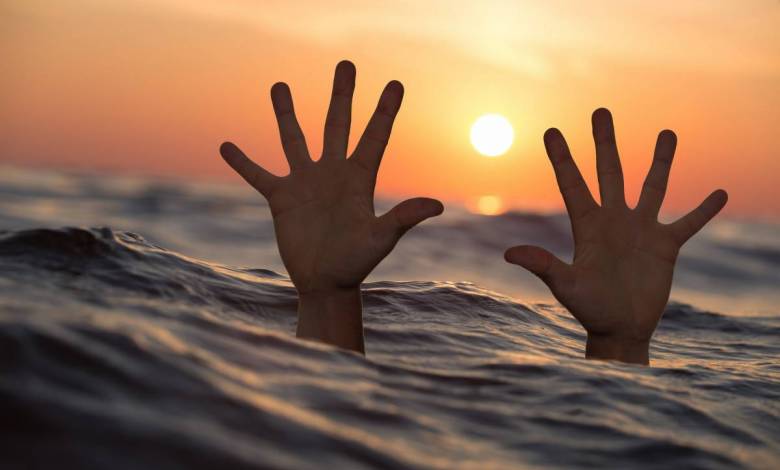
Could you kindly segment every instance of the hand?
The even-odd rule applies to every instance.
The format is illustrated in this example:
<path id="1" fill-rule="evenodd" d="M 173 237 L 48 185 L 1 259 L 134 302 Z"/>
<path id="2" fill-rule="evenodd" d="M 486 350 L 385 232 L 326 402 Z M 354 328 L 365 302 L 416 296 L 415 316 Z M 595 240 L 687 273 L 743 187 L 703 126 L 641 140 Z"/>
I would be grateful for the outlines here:
<path id="1" fill-rule="evenodd" d="M 645 364 L 649 362 L 649 342 L 668 301 L 676 259 L 681 246 L 717 214 L 726 203 L 728 194 L 722 190 L 714 191 L 700 206 L 672 224 L 666 225 L 658 222 L 657 218 L 666 190 L 669 173 L 676 146 L 676 136 L 671 130 L 662 131 L 658 136 L 653 162 L 645 181 L 637 207 L 631 210 L 625 203 L 622 171 L 617 149 L 611 113 L 605 109 L 598 109 L 593 114 L 592 121 L 601 199 L 601 207 L 595 202 L 572 157 L 561 133 L 556 128 L 545 132 L 544 142 L 571 220 L 575 245 L 574 264 L 567 264 L 540 247 L 518 246 L 508 249 L 504 256 L 508 262 L 520 265 L 540 277 L 560 303 L 564 305 L 588 332 L 586 357 L 612 359 Z"/>
<path id="2" fill-rule="evenodd" d="M 276 83 L 270 91 L 285 154 L 290 167 L 290 174 L 283 177 L 274 176 L 250 160 L 233 143 L 225 142 L 219 150 L 226 162 L 268 200 L 273 218 L 278 247 L 283 262 L 299 294 L 299 313 L 298 336 L 315 338 L 338 346 L 363 351 L 363 344 L 359 286 L 370 272 L 392 249 L 406 231 L 427 218 L 441 214 L 444 206 L 436 200 L 420 198 L 404 201 L 382 216 L 375 216 L 373 198 L 378 169 L 403 97 L 403 86 L 397 81 L 389 82 L 381 95 L 378 105 L 352 155 L 347 158 L 352 98 L 355 85 L 355 66 L 343 60 L 336 68 L 331 99 L 326 121 L 322 157 L 316 162 L 310 158 L 304 136 L 296 119 L 289 87 L 283 83 Z"/>

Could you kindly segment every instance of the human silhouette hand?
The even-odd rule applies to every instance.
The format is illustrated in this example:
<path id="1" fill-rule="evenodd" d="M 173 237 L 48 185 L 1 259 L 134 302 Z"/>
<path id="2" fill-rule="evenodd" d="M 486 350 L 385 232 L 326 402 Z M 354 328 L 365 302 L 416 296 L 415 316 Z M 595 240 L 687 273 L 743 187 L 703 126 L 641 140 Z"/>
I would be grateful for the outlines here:
<path id="1" fill-rule="evenodd" d="M 441 214 L 444 208 L 438 200 L 417 198 L 402 202 L 382 216 L 375 216 L 373 198 L 378 169 L 403 97 L 403 86 L 397 80 L 388 83 L 370 120 L 352 155 L 347 159 L 347 150 L 356 70 L 351 62 L 341 61 L 336 68 L 330 105 L 326 119 L 322 157 L 316 162 L 310 158 L 304 136 L 296 119 L 289 87 L 283 83 L 276 83 L 270 91 L 285 154 L 290 167 L 290 174 L 283 177 L 274 176 L 250 160 L 233 143 L 225 142 L 219 150 L 226 162 L 268 200 L 273 218 L 278 247 L 283 262 L 299 294 L 299 313 L 298 336 L 313 338 L 339 346 L 360 351 L 364 351 L 359 286 L 372 270 L 392 249 L 405 232 L 427 218 Z"/>
<path id="2" fill-rule="evenodd" d="M 567 264 L 546 250 L 532 246 L 516 246 L 506 251 L 505 257 L 508 262 L 522 266 L 537 275 L 550 289 L 556 298 L 581 323 L 588 333 L 586 356 L 590 358 L 611 359 L 645 364 L 649 362 L 649 342 L 668 302 L 676 259 L 681 246 L 716 215 L 727 202 L 727 192 L 718 190 L 709 195 L 700 206 L 672 224 L 659 224 L 657 217 L 663 201 L 676 144 L 676 136 L 672 131 L 664 130 L 658 135 L 653 162 L 644 184 L 638 204 L 634 209 L 627 207 L 624 196 L 623 178 L 611 114 L 605 109 L 598 109 L 593 114 L 592 121 L 601 199 L 601 207 L 595 202 L 572 157 L 561 133 L 556 129 L 550 129 L 545 133 L 544 142 L 571 220 L 575 248 L 573 264 Z"/>

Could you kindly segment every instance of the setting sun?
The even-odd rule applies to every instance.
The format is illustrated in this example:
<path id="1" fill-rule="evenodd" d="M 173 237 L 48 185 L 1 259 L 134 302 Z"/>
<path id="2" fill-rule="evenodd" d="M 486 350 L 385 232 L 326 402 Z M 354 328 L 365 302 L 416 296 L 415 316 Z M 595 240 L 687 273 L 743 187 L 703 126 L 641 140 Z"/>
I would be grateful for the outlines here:
<path id="1" fill-rule="evenodd" d="M 472 126 L 470 135 L 472 144 L 479 153 L 488 157 L 496 157 L 505 153 L 512 144 L 514 137 L 514 132 L 512 126 L 506 118 L 497 114 L 486 114 L 477 119 Z"/>

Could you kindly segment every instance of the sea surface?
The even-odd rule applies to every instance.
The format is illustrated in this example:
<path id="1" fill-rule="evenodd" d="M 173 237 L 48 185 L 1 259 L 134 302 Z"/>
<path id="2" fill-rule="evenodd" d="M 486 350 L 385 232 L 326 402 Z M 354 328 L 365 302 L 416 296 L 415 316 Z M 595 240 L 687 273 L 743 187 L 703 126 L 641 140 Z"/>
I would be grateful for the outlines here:
<path id="1" fill-rule="evenodd" d="M 167 468 L 394 469 L 636 468 L 780 468 L 780 232 L 778 224 L 718 219 L 681 251 L 671 301 L 652 343 L 652 368 L 583 360 L 584 332 L 536 279 L 502 260 L 503 249 L 518 243 L 542 244 L 564 257 L 571 257 L 569 222 L 564 215 L 513 212 L 497 216 L 477 215 L 450 204 L 445 215 L 411 231 L 364 285 L 367 357 L 294 337 L 296 296 L 277 255 L 270 216 L 262 197 L 239 182 L 222 184 L 0 168 L 0 468 Z"/>

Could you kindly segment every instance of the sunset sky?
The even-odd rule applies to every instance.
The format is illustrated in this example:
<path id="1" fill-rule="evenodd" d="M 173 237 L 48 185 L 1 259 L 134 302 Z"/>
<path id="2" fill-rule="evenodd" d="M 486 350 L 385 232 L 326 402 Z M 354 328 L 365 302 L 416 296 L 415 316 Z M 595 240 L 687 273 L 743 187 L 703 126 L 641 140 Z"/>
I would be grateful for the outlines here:
<path id="1" fill-rule="evenodd" d="M 780 2 L 773 0 L 717 1 L 448 1 L 318 2 L 221 0 L 1 0 L 0 5 L 0 164 L 115 171 L 240 182 L 216 151 L 223 140 L 233 140 L 256 161 L 277 174 L 287 173 L 268 94 L 274 81 L 288 82 L 313 156 L 319 153 L 333 70 L 339 59 L 351 59 L 358 68 L 351 142 L 356 142 L 385 82 L 396 78 L 405 84 L 406 94 L 380 174 L 378 193 L 390 197 L 425 195 L 472 205 L 484 195 L 508 208 L 555 210 L 563 207 L 541 140 L 545 128 L 560 127 L 595 195 L 595 163 L 590 131 L 590 112 L 601 105 L 613 111 L 630 201 L 634 201 L 650 163 L 656 132 L 669 127 L 678 133 L 679 145 L 666 206 L 668 216 L 691 208 L 718 186 L 730 191 L 727 215 L 780 219 L 780 149 Z M 513 124 L 516 140 L 508 152 L 497 159 L 480 156 L 469 143 L 470 124 L 485 113 L 500 113 Z"/>

